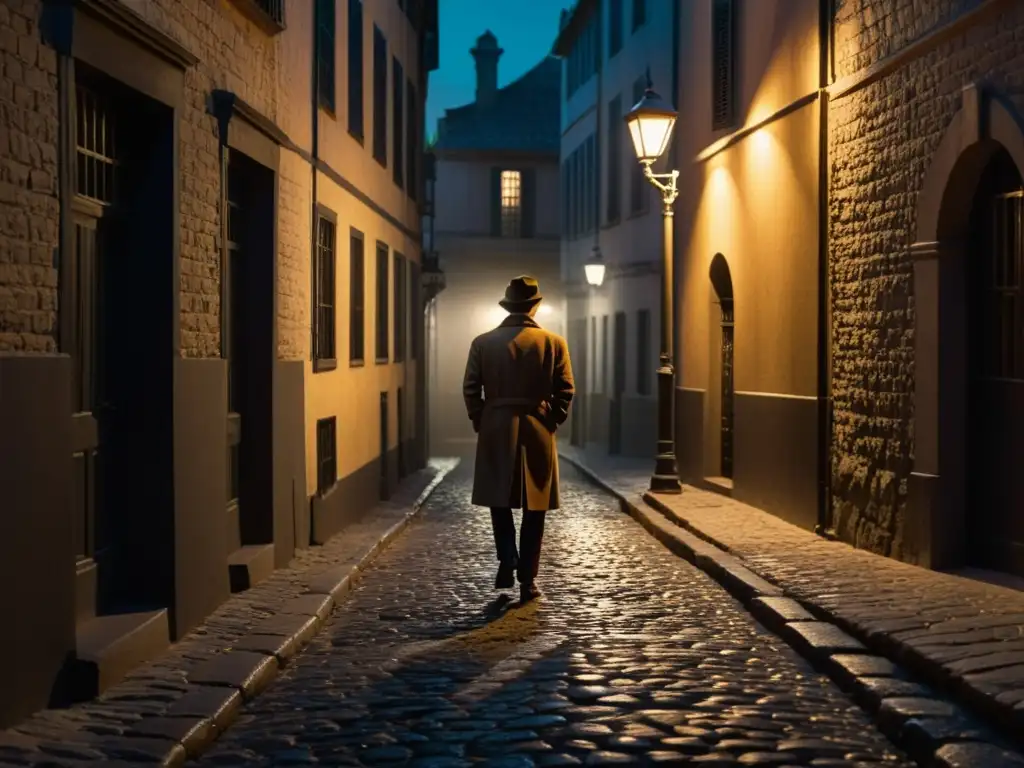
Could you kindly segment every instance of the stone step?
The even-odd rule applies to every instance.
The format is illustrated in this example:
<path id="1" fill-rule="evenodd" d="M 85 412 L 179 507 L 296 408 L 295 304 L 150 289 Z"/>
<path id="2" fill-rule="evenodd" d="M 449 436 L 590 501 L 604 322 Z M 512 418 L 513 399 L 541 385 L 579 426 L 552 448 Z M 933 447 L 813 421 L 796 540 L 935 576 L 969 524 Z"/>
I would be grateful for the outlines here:
<path id="1" fill-rule="evenodd" d="M 268 577 L 275 570 L 274 555 L 274 548 L 272 544 L 264 545 L 249 545 L 240 547 L 230 554 L 228 558 L 229 576 L 231 591 L 235 593 L 247 590 Z"/>
<path id="2" fill-rule="evenodd" d="M 130 612 L 97 616 L 79 624 L 76 630 L 76 658 L 71 662 L 73 683 L 71 695 L 76 700 L 92 699 L 121 680 L 133 669 L 167 649 L 170 645 L 169 622 L 166 608 L 152 611 Z"/>

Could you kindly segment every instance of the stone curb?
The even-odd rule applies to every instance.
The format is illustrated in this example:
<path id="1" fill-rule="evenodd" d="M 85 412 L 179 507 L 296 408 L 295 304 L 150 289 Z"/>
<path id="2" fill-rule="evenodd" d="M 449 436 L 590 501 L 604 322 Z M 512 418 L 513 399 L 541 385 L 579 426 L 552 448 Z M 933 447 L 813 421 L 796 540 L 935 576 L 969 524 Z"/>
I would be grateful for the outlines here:
<path id="1" fill-rule="evenodd" d="M 359 577 L 411 522 L 433 492 L 457 465 L 458 461 L 439 469 L 402 518 L 384 533 L 370 549 L 353 561 L 319 574 L 308 581 L 304 592 L 292 598 L 275 614 L 257 624 L 228 650 L 202 663 L 189 674 L 189 683 L 195 687 L 173 704 L 164 717 L 146 718 L 132 728 L 130 745 L 145 740 L 155 742 L 145 756 L 134 753 L 129 759 L 145 759 L 149 765 L 179 766 L 201 754 L 227 729 L 240 712 L 242 705 L 254 699 L 270 685 L 282 667 L 305 647 L 326 623 L 335 609 L 352 590 Z M 113 766 L 117 762 L 108 760 L 103 764 Z"/>
<path id="2" fill-rule="evenodd" d="M 630 498 L 576 458 L 560 452 L 560 457 L 575 467 L 593 483 L 616 498 L 625 512 L 668 548 L 713 578 L 739 600 L 763 625 L 781 637 L 817 669 L 826 674 L 872 716 L 878 727 L 913 759 L 927 768 L 1024 768 L 1024 757 L 994 730 L 933 689 L 912 681 L 908 673 L 887 657 L 885 646 L 870 638 L 866 644 L 846 632 L 825 609 L 787 597 L 783 589 L 763 579 L 744 565 L 742 560 L 693 527 L 649 493 Z"/>

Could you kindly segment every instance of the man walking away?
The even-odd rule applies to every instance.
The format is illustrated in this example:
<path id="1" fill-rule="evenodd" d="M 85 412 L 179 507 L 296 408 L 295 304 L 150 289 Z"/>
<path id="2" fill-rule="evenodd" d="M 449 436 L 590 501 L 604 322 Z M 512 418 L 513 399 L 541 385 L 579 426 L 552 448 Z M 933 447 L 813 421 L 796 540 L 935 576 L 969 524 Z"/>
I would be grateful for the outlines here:
<path id="1" fill-rule="evenodd" d="M 559 508 L 558 460 L 555 431 L 566 420 L 574 393 L 574 384 L 567 344 L 563 338 L 540 327 L 534 317 L 542 299 L 537 279 L 522 275 L 511 280 L 499 305 L 511 313 L 498 327 L 475 338 L 471 345 L 464 380 L 464 396 L 469 416 L 478 435 L 472 497 L 473 505 L 490 507 L 499 564 L 495 589 L 513 588 L 517 569 L 522 604 L 541 595 L 536 584 L 546 511 Z M 523 509 L 519 548 L 517 552 L 512 509 Z"/>

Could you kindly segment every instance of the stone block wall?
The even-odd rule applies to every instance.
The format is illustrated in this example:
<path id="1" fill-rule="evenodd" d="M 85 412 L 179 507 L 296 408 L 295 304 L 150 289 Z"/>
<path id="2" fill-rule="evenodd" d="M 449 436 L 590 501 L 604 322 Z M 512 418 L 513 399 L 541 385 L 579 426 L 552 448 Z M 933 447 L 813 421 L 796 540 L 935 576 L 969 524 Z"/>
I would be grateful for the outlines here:
<path id="1" fill-rule="evenodd" d="M 909 248 L 915 237 L 917 199 L 926 173 L 944 132 L 961 105 L 962 87 L 980 80 L 1024 105 L 1024 3 L 1006 2 L 1004 11 L 907 63 L 892 74 L 832 101 L 829 113 L 830 190 L 829 213 L 833 315 L 833 386 L 834 412 L 831 522 L 844 540 L 875 552 L 901 557 L 908 479 L 913 467 L 914 319 L 913 274 Z M 979 0 L 842 0 L 836 16 L 836 64 L 839 77 L 854 74 L 961 13 L 979 5 Z"/>
<path id="2" fill-rule="evenodd" d="M 127 4 L 156 27 L 178 41 L 200 59 L 187 74 L 184 112 L 181 127 L 181 294 L 181 355 L 188 357 L 217 357 L 220 353 L 219 211 L 220 175 L 217 125 L 207 106 L 210 92 L 215 89 L 230 90 L 271 120 L 277 121 L 278 103 L 277 71 L 280 37 L 268 35 L 224 0 L 126 0 Z"/>
<path id="3" fill-rule="evenodd" d="M 38 26 L 42 0 L 0 0 L 0 352 L 53 352 L 56 348 L 57 273 L 55 259 L 58 237 L 59 206 L 57 195 L 57 71 L 55 51 L 41 43 Z"/>

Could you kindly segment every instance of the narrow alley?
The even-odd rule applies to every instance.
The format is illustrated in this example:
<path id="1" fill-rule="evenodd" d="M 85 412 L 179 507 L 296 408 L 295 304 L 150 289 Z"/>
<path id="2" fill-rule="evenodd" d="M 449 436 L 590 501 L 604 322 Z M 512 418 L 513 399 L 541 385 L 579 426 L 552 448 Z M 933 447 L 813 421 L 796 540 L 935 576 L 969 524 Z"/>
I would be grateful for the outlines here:
<path id="1" fill-rule="evenodd" d="M 472 463 L 464 462 L 435 492 L 411 527 L 383 554 L 313 642 L 241 715 L 197 765 L 374 765 L 457 766 L 481 763 L 500 766 L 639 764 L 688 764 L 708 766 L 829 766 L 910 765 L 850 699 L 782 642 L 755 622 L 734 599 L 708 577 L 666 549 L 563 462 L 563 509 L 550 513 L 540 580 L 546 595 L 528 606 L 497 602 L 492 587 L 495 563 L 488 515 L 468 503 Z"/>

